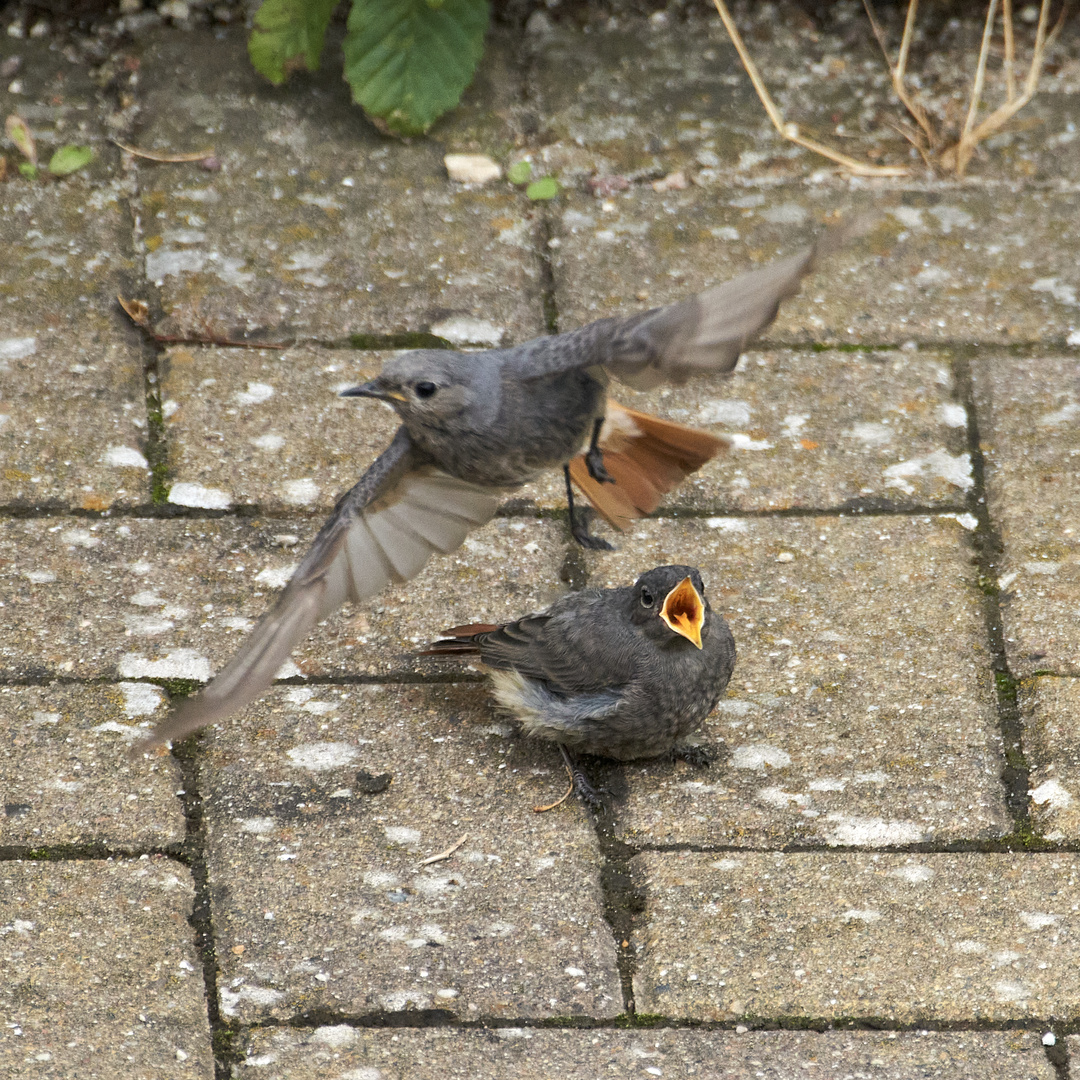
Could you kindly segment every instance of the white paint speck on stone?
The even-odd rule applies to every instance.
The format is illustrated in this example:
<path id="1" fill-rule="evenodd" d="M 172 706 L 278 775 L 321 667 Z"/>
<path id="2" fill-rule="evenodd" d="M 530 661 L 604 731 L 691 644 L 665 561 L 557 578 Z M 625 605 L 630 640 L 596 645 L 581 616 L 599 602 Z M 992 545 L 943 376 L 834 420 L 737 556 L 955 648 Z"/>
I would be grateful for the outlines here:
<path id="1" fill-rule="evenodd" d="M 118 670 L 122 679 L 163 678 L 181 678 L 204 682 L 211 678 L 211 669 L 209 660 L 193 649 L 184 648 L 170 651 L 165 657 L 153 660 L 138 654 L 132 653 L 125 654 L 119 661 Z"/>
<path id="2" fill-rule="evenodd" d="M 123 446 L 111 446 L 106 451 L 103 457 L 104 463 L 109 466 L 119 468 L 135 468 L 149 470 L 149 463 L 140 451 L 134 448 Z"/>
<path id="3" fill-rule="evenodd" d="M 867 923 L 878 921 L 882 918 L 880 911 L 872 909 L 856 909 L 852 908 L 844 912 L 841 917 L 845 922 L 858 921 Z"/>
<path id="4" fill-rule="evenodd" d="M 318 486 L 310 477 L 286 481 L 281 486 L 281 498 L 287 505 L 302 506 L 310 505 L 317 501 L 320 491 Z"/>
<path id="5" fill-rule="evenodd" d="M 1026 912 L 1020 912 L 1019 917 L 1026 927 L 1031 930 L 1036 931 L 1042 930 L 1057 924 L 1060 920 L 1060 915 L 1042 912 Z"/>
<path id="6" fill-rule="evenodd" d="M 171 504 L 197 508 L 226 510 L 233 504 L 231 496 L 227 491 L 216 488 L 209 488 L 198 484 L 186 482 L 177 482 L 169 491 L 168 500 Z"/>
<path id="7" fill-rule="evenodd" d="M 911 884 L 922 884 L 928 882 L 935 876 L 935 872 L 929 865 L 918 863 L 910 863 L 890 871 L 891 875 Z"/>
<path id="8" fill-rule="evenodd" d="M 1057 411 L 1045 414 L 1037 420 L 1038 426 L 1055 426 L 1063 424 L 1070 424 L 1080 416 L 1080 403 L 1070 402 Z"/>
<path id="9" fill-rule="evenodd" d="M 731 758 L 731 763 L 734 768 L 747 769 L 783 768 L 791 765 L 791 756 L 784 750 L 767 744 L 759 743 L 739 746 L 734 751 Z"/>
<path id="10" fill-rule="evenodd" d="M 697 417 L 699 422 L 707 424 L 723 424 L 733 427 L 746 427 L 751 423 L 752 409 L 748 402 L 740 400 L 718 399 L 704 402 L 699 408 Z"/>
<path id="11" fill-rule="evenodd" d="M 451 317 L 433 325 L 430 332 L 454 344 L 464 345 L 468 344 L 477 345 L 497 346 L 503 339 L 507 329 L 484 319 L 461 315 Z"/>
<path id="12" fill-rule="evenodd" d="M 1020 981 L 1003 980 L 994 984 L 993 988 L 999 1002 L 1010 1003 L 1025 1001 L 1030 995 L 1028 988 Z"/>
<path id="13" fill-rule="evenodd" d="M 68 529 L 60 533 L 61 542 L 69 546 L 90 549 L 98 547 L 102 542 L 101 538 L 96 536 L 87 529 Z"/>
<path id="14" fill-rule="evenodd" d="M 705 520 L 707 527 L 730 533 L 744 533 L 749 531 L 749 526 L 748 522 L 742 519 L 723 517 L 712 517 Z"/>
<path id="15" fill-rule="evenodd" d="M 947 234 L 954 228 L 971 228 L 974 224 L 974 219 L 971 214 L 961 208 L 947 205 L 938 205 L 927 210 L 931 215 L 937 218 L 943 232 Z"/>
<path id="16" fill-rule="evenodd" d="M 23 575 L 31 584 L 49 584 L 56 581 L 56 575 L 54 572 L 45 570 L 29 570 L 23 571 Z"/>
<path id="17" fill-rule="evenodd" d="M 318 772 L 350 766 L 358 756 L 358 750 L 353 744 L 342 742 L 321 742 L 302 744 L 288 751 L 286 755 L 295 766 L 314 772 Z"/>
<path id="18" fill-rule="evenodd" d="M 811 781 L 808 785 L 808 790 L 813 791 L 825 792 L 832 791 L 844 791 L 847 785 L 847 781 L 837 778 L 824 778 Z"/>
<path id="19" fill-rule="evenodd" d="M 292 577 L 298 564 L 294 563 L 283 567 L 269 567 L 258 573 L 255 577 L 255 581 L 272 588 L 279 589 L 284 587 Z"/>
<path id="20" fill-rule="evenodd" d="M 893 430 L 886 425 L 874 422 L 855 423 L 851 428 L 842 432 L 843 436 L 854 440 L 869 448 L 885 446 L 893 440 L 894 434 Z"/>
<path id="21" fill-rule="evenodd" d="M 1028 792 L 1034 804 L 1047 807 L 1051 811 L 1063 810 L 1073 803 L 1073 797 L 1063 785 L 1055 779 L 1049 779 Z"/>
<path id="22" fill-rule="evenodd" d="M 221 1010 L 225 1015 L 234 1016 L 238 1015 L 239 1006 L 246 1001 L 259 1006 L 268 1007 L 275 1005 L 285 996 L 284 992 L 262 987 L 241 985 L 238 989 L 234 990 L 222 987 L 220 991 L 221 1005 Z"/>
<path id="23" fill-rule="evenodd" d="M 127 717 L 132 718 L 153 714 L 162 703 L 162 694 L 159 688 L 149 684 L 128 682 L 118 684 L 124 700 L 124 712 Z"/>
<path id="24" fill-rule="evenodd" d="M 887 821 L 880 818 L 851 816 L 840 814 L 829 814 L 826 819 L 835 824 L 825 840 L 832 846 L 883 846 L 915 843 L 924 839 L 922 830 L 914 823 L 903 821 Z"/>
<path id="25" fill-rule="evenodd" d="M 730 436 L 731 444 L 734 449 L 750 451 L 762 451 L 774 448 L 774 444 L 766 440 L 756 440 L 744 433 L 735 433 Z"/>
<path id="26" fill-rule="evenodd" d="M 175 625 L 172 621 L 159 615 L 125 615 L 124 620 L 125 629 L 127 633 L 135 636 L 152 637 L 165 633 L 173 629 Z"/>
<path id="27" fill-rule="evenodd" d="M 7 361 L 24 359 L 36 353 L 37 349 L 37 338 L 32 336 L 22 337 L 0 338 L 0 361 Z"/>
<path id="28" fill-rule="evenodd" d="M 356 1029 L 348 1025 L 328 1025 L 317 1028 L 309 1037 L 308 1042 L 339 1048 L 352 1045 L 357 1042 L 360 1037 Z"/>
<path id="29" fill-rule="evenodd" d="M 255 835 L 264 835 L 273 831 L 276 826 L 276 822 L 274 818 L 270 817 L 254 817 L 239 820 L 240 827 L 243 832 Z"/>
<path id="30" fill-rule="evenodd" d="M 234 401 L 239 405 L 244 406 L 264 403 L 274 395 L 275 391 L 274 387 L 269 384 L 255 381 L 247 383 L 246 390 L 236 392 L 233 396 Z"/>
<path id="31" fill-rule="evenodd" d="M 1030 287 L 1032 291 L 1045 293 L 1062 303 L 1071 306 L 1078 305 L 1076 289 L 1072 286 L 1063 283 L 1056 277 L 1038 279 Z"/>
<path id="32" fill-rule="evenodd" d="M 286 444 L 286 440 L 283 436 L 276 434 L 270 433 L 251 439 L 251 442 L 256 448 L 265 452 L 274 452 L 281 449 Z"/>
<path id="33" fill-rule="evenodd" d="M 951 455 L 943 448 L 926 455 L 898 463 L 885 469 L 882 473 L 886 479 L 886 487 L 896 487 L 908 494 L 914 493 L 914 488 L 906 478 L 927 475 L 940 478 L 964 491 L 970 490 L 974 483 L 972 475 L 970 458 L 967 454 Z"/>
<path id="34" fill-rule="evenodd" d="M 413 828 L 401 826 L 385 826 L 384 833 L 388 842 L 404 846 L 414 846 L 420 843 L 422 836 L 420 831 Z"/>
<path id="35" fill-rule="evenodd" d="M 808 218 L 808 211 L 802 206 L 793 202 L 787 202 L 761 211 L 761 217 L 768 222 L 775 224 L 801 224 Z"/>
<path id="36" fill-rule="evenodd" d="M 958 429 L 966 427 L 968 417 L 966 407 L 955 403 L 948 402 L 940 404 L 937 411 L 938 420 L 947 427 Z"/>

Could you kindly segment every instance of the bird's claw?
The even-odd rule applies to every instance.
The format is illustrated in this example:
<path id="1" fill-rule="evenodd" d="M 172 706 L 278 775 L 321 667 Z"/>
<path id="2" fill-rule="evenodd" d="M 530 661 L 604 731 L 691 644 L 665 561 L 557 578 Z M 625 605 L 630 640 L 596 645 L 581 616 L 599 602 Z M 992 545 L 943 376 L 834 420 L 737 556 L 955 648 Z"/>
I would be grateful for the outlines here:
<path id="1" fill-rule="evenodd" d="M 591 478 L 599 483 L 615 483 L 615 480 L 606 469 L 603 462 L 603 453 L 597 446 L 588 450 L 584 456 L 587 470 Z"/>
<path id="2" fill-rule="evenodd" d="M 683 760 L 693 767 L 699 769 L 709 768 L 714 760 L 714 755 L 708 747 L 701 745 L 696 744 L 674 747 L 671 751 L 672 760 Z"/>

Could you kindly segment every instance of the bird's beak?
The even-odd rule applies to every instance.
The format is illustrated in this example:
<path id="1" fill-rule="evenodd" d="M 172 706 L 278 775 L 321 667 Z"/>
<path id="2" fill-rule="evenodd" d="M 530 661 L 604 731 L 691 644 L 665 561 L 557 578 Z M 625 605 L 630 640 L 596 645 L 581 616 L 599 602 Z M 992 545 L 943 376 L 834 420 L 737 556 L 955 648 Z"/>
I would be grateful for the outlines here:
<path id="1" fill-rule="evenodd" d="M 408 399 L 400 392 L 384 389 L 375 381 L 371 381 L 342 391 L 339 396 L 348 397 L 366 397 L 386 401 L 394 400 L 403 402 Z"/>
<path id="2" fill-rule="evenodd" d="M 672 631 L 683 636 L 693 643 L 698 649 L 702 649 L 701 630 L 704 623 L 705 608 L 703 600 L 688 576 L 668 594 L 660 612 L 660 617 Z"/>

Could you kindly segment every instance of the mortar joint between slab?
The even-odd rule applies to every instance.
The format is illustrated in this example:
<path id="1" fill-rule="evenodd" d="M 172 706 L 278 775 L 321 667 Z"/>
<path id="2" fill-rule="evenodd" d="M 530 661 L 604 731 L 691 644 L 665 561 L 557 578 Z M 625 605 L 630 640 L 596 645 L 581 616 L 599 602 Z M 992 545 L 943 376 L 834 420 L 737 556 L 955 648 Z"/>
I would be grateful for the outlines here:
<path id="1" fill-rule="evenodd" d="M 194 944 L 202 966 L 205 997 L 215 1065 L 215 1080 L 229 1080 L 233 1075 L 233 1066 L 239 1064 L 241 1058 L 234 1045 L 236 1030 L 223 1017 L 218 990 L 219 970 L 206 847 L 206 833 L 197 754 L 191 745 L 181 744 L 172 751 L 181 768 L 185 833 L 182 849 L 195 886 L 195 894 L 189 923 L 195 935 Z"/>
<path id="2" fill-rule="evenodd" d="M 1068 1030 L 1060 1025 L 1052 1025 L 1049 1030 L 1054 1034 L 1055 1038 L 1053 1045 L 1042 1044 L 1048 1062 L 1055 1072 L 1056 1080 L 1070 1080 L 1071 1074 L 1071 1064 L 1067 1041 Z"/>
<path id="3" fill-rule="evenodd" d="M 977 347 L 971 346 L 954 353 L 953 374 L 958 397 L 966 409 L 968 449 L 973 483 L 968 496 L 968 509 L 977 522 L 972 538 L 976 556 L 987 640 L 991 655 L 991 669 L 994 680 L 999 728 L 1004 756 L 1001 778 L 1005 791 L 1006 806 L 1013 819 L 1015 835 L 1037 841 L 1033 830 L 1029 799 L 1030 767 L 1023 745 L 1023 722 L 1018 702 L 1019 682 L 1010 669 L 1006 650 L 1001 599 L 998 585 L 999 563 L 1004 547 L 1000 531 L 990 516 L 987 486 L 987 463 L 982 450 L 972 371 L 972 357 L 977 355 Z"/>
<path id="4" fill-rule="evenodd" d="M 159 847 L 144 847 L 128 848 L 100 842 L 93 842 L 84 844 L 69 843 L 33 845 L 0 845 L 0 862 L 26 861 L 31 862 L 76 861 L 94 862 L 99 861 L 136 861 L 144 857 L 163 857 L 187 865 L 181 845 L 167 845 Z"/>

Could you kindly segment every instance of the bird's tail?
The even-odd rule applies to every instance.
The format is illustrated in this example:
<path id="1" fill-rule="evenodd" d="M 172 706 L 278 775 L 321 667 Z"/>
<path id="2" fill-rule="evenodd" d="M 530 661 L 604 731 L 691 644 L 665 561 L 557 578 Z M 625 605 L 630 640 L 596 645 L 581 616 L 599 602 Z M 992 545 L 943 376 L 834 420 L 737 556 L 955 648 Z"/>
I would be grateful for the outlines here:
<path id="1" fill-rule="evenodd" d="M 432 643 L 425 649 L 415 654 L 422 656 L 434 656 L 447 658 L 462 657 L 476 657 L 480 655 L 481 648 L 476 636 L 497 631 L 502 628 L 497 624 L 474 623 L 451 628 L 442 632 L 447 636 Z"/>
<path id="2" fill-rule="evenodd" d="M 730 446 L 727 440 L 709 433 L 629 409 L 609 399 L 599 444 L 603 452 L 603 464 L 615 483 L 599 483 L 589 475 L 584 454 L 572 460 L 569 466 L 571 478 L 600 514 L 615 528 L 625 529 L 634 519 L 655 511 L 665 493 L 678 486 L 684 478 Z"/>

